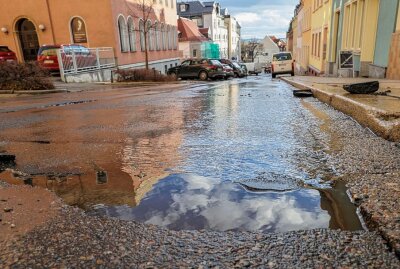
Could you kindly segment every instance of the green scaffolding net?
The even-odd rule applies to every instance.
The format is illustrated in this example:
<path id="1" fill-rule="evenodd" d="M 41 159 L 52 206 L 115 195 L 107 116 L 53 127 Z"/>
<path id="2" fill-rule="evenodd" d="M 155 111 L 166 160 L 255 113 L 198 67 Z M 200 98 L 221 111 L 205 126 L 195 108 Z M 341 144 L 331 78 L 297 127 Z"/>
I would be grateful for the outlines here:
<path id="1" fill-rule="evenodd" d="M 201 44 L 202 57 L 205 58 L 210 58 L 219 59 L 220 57 L 220 49 L 218 44 L 207 42 Z"/>

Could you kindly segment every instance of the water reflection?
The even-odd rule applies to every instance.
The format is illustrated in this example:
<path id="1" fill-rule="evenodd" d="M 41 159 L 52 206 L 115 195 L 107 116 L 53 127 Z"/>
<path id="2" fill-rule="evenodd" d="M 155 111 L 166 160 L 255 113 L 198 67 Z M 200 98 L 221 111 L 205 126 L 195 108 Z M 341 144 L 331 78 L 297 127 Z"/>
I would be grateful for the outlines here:
<path id="1" fill-rule="evenodd" d="M 177 230 L 186 229 L 208 229 L 221 231 L 234 230 L 241 230 L 271 232 L 279 232 L 295 230 L 319 228 L 337 228 L 337 222 L 332 222 L 330 212 L 321 208 L 322 199 L 319 191 L 313 189 L 281 193 L 271 192 L 260 194 L 245 191 L 240 185 L 228 181 L 222 182 L 212 178 L 208 178 L 190 174 L 170 175 L 158 183 L 146 196 L 138 206 L 134 208 L 125 206 L 109 207 L 100 207 L 91 213 L 115 217 L 126 220 L 134 220 L 166 227 Z M 353 229 L 348 226 L 340 228 L 347 229 Z"/>

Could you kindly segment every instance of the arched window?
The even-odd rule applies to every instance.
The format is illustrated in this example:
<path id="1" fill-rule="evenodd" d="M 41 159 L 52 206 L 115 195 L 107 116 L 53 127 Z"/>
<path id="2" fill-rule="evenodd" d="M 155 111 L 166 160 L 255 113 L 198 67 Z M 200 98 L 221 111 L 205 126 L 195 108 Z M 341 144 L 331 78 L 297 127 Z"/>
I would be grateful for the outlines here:
<path id="1" fill-rule="evenodd" d="M 129 17 L 128 20 L 128 24 L 127 22 L 128 27 L 129 43 L 129 47 L 131 52 L 137 51 L 136 50 L 136 34 L 134 24 L 132 17 Z"/>
<path id="2" fill-rule="evenodd" d="M 155 50 L 159 50 L 160 49 L 160 45 L 159 30 L 159 23 L 157 22 L 156 21 L 154 25 L 155 37 Z"/>
<path id="3" fill-rule="evenodd" d="M 166 33 L 167 37 L 167 48 L 165 49 L 171 49 L 171 29 L 169 25 L 168 24 Z"/>
<path id="4" fill-rule="evenodd" d="M 163 23 L 161 26 L 162 43 L 161 41 L 162 45 L 161 48 L 162 50 L 166 50 L 166 31 L 165 26 Z"/>
<path id="5" fill-rule="evenodd" d="M 129 43 L 127 25 L 125 21 L 125 19 L 121 14 L 118 19 L 118 25 L 120 41 L 120 47 L 122 52 L 126 52 L 129 51 Z"/>
<path id="6" fill-rule="evenodd" d="M 87 43 L 87 38 L 86 27 L 85 23 L 83 19 L 79 17 L 74 17 L 71 21 L 71 31 L 73 43 Z"/>
<path id="7" fill-rule="evenodd" d="M 149 50 L 153 50 L 154 48 L 154 30 L 152 26 L 152 23 L 149 19 L 146 24 L 147 38 L 148 40 L 147 45 Z"/>
<path id="8" fill-rule="evenodd" d="M 144 23 L 142 19 L 139 20 L 139 24 L 140 40 L 141 50 L 144 51 L 145 51 L 145 40 L 144 27 Z"/>

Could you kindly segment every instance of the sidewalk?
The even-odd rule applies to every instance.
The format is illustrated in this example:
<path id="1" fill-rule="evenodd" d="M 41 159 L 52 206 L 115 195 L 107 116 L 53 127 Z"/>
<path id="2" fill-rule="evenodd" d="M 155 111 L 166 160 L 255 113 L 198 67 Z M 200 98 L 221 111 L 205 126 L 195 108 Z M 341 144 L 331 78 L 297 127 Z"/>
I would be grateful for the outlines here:
<path id="1" fill-rule="evenodd" d="M 380 89 L 377 93 L 383 93 L 387 91 L 387 95 L 356 95 L 346 92 L 343 88 L 343 84 L 347 84 L 370 81 L 374 79 L 360 78 L 338 78 L 322 77 L 296 76 L 294 77 L 282 77 L 281 79 L 294 86 L 301 89 L 311 89 L 315 97 L 321 101 L 330 105 L 340 111 L 351 116 L 362 125 L 369 128 L 377 134 L 386 139 L 393 141 L 400 142 L 400 81 L 390 80 L 379 80 L 380 84 Z"/>

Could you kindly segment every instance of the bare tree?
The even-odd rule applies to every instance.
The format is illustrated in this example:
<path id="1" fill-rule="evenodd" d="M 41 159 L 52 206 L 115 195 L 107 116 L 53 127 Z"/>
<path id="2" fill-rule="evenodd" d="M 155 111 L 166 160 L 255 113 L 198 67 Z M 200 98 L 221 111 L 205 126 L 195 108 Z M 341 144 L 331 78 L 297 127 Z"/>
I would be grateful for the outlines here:
<path id="1" fill-rule="evenodd" d="M 251 59 L 252 62 L 254 62 L 254 60 L 258 55 L 262 54 L 263 46 L 263 45 L 258 39 L 254 38 L 253 38 L 246 44 L 246 48 L 247 54 Z"/>
<path id="2" fill-rule="evenodd" d="M 125 1 L 126 5 L 131 12 L 134 17 L 138 18 L 143 20 L 143 25 L 142 30 L 139 24 L 139 29 L 134 31 L 139 31 L 139 39 L 141 40 L 143 34 L 144 41 L 145 63 L 145 68 L 149 70 L 149 44 L 151 32 L 154 28 L 155 35 L 157 35 L 156 31 L 157 31 L 156 27 L 157 25 L 153 22 L 151 22 L 151 18 L 156 16 L 154 6 L 154 0 L 141 0 L 137 5 L 136 3 L 137 10 L 133 9 L 131 5 L 129 5 L 127 1 Z M 141 15 L 135 15 L 138 11 Z"/>

